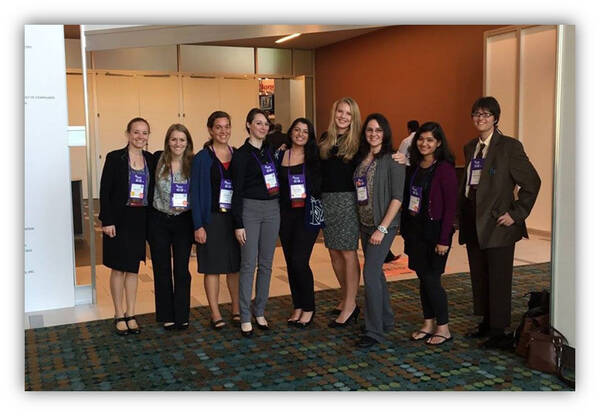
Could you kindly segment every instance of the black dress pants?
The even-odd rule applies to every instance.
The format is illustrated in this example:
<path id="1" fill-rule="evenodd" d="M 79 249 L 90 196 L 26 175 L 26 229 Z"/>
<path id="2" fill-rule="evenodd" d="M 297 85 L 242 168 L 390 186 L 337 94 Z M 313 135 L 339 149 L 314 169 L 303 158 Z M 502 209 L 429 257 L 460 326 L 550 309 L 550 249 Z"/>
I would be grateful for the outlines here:
<path id="1" fill-rule="evenodd" d="M 314 311 L 315 307 L 314 294 L 314 279 L 312 271 L 309 264 L 310 257 L 318 234 L 318 230 L 307 229 L 305 225 L 305 208 L 291 208 L 289 209 L 281 208 L 281 222 L 279 232 L 280 239 L 287 267 L 290 289 L 294 306 L 294 309 L 301 309 L 304 311 Z"/>
<path id="2" fill-rule="evenodd" d="M 444 272 L 450 249 L 444 256 L 435 253 L 435 249 L 439 236 L 441 225 L 439 221 L 427 221 L 420 218 L 410 218 L 404 222 L 406 229 L 404 233 L 405 241 L 405 251 L 409 257 L 409 268 L 415 271 L 419 279 L 420 296 L 424 319 L 435 319 L 437 325 L 449 324 L 447 295 L 441 283 L 441 276 Z"/>
<path id="3" fill-rule="evenodd" d="M 472 286 L 474 309 L 474 314 L 483 317 L 483 324 L 489 327 L 493 335 L 503 333 L 505 328 L 510 326 L 511 320 L 511 305 L 513 265 L 515 244 L 501 247 L 488 248 L 484 249 L 480 248 L 476 230 L 475 213 L 476 197 L 466 200 L 462 213 L 464 238 L 466 243 Z"/>
<path id="4" fill-rule="evenodd" d="M 191 210 L 172 217 L 154 209 L 151 214 L 149 228 L 149 240 L 154 277 L 156 318 L 157 322 L 174 322 L 178 324 L 189 322 L 191 276 L 189 270 L 189 261 L 193 237 L 193 226 Z"/>

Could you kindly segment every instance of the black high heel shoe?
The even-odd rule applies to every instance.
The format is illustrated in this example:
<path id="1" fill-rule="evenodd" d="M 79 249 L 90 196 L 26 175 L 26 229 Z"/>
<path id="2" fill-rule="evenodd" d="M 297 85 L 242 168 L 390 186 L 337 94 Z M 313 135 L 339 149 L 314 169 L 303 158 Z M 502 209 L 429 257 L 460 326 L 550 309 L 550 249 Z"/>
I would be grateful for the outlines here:
<path id="1" fill-rule="evenodd" d="M 305 322 L 301 322 L 300 320 L 296 321 L 295 325 L 297 328 L 301 328 L 303 329 L 309 327 L 311 324 L 315 315 L 315 311 L 314 310 L 309 321 Z"/>
<path id="2" fill-rule="evenodd" d="M 335 328 L 344 327 L 348 326 L 351 322 L 357 323 L 359 314 L 360 313 L 360 309 L 357 305 L 351 314 L 346 320 L 346 321 L 341 323 L 336 321 L 337 320 L 333 320 L 327 325 L 331 328 Z"/>

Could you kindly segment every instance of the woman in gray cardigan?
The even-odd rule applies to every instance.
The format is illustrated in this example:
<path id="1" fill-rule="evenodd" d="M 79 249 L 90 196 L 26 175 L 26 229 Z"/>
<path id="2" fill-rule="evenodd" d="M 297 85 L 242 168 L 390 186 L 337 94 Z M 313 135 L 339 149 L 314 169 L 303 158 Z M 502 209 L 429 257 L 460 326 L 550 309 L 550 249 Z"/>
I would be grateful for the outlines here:
<path id="1" fill-rule="evenodd" d="M 387 119 L 378 113 L 368 115 L 362 127 L 358 157 L 360 162 L 354 173 L 354 179 L 357 195 L 360 226 L 360 236 L 365 260 L 363 272 L 365 287 L 365 332 L 356 345 L 360 348 L 368 348 L 385 340 L 385 333 L 393 328 L 394 323 L 387 285 L 382 267 L 399 227 L 399 213 L 402 203 L 405 172 L 405 166 L 392 160 L 392 133 Z"/>

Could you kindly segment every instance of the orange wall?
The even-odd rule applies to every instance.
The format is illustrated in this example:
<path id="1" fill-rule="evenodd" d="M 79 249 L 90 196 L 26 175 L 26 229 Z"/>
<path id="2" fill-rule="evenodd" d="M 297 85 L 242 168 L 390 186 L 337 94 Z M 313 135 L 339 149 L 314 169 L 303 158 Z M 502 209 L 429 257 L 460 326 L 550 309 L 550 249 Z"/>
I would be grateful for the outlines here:
<path id="1" fill-rule="evenodd" d="M 465 164 L 462 149 L 463 145 L 476 134 L 469 115 L 471 106 L 475 99 L 482 95 L 483 86 L 483 32 L 501 26 L 489 26 L 446 25 L 442 26 L 398 26 L 387 28 L 318 49 L 315 55 L 315 77 L 317 134 L 326 130 L 332 103 L 341 96 L 350 96 L 358 102 L 363 120 L 369 113 L 379 112 L 385 115 L 391 123 L 395 147 L 407 135 L 406 124 L 409 119 L 416 119 L 420 122 L 434 120 L 442 125 L 457 159 L 457 165 Z"/>

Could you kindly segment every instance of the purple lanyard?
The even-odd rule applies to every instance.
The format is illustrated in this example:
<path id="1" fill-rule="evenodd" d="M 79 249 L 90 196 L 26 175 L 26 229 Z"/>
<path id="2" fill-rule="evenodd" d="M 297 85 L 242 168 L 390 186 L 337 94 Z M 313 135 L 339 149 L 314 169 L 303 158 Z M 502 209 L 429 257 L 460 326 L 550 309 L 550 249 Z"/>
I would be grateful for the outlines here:
<path id="1" fill-rule="evenodd" d="M 360 205 L 367 205 L 369 197 L 368 193 L 367 180 L 367 176 L 368 172 L 375 160 L 374 157 L 368 166 L 363 175 L 359 176 L 354 176 L 354 182 L 356 190 L 358 203 Z M 360 170 L 360 164 L 358 168 Z"/>
<path id="2" fill-rule="evenodd" d="M 270 163 L 266 164 L 262 164 L 256 155 L 253 151 L 250 152 L 258 163 L 264 178 L 266 188 L 269 195 L 272 196 L 278 194 L 279 190 L 279 185 L 276 173 L 275 165 L 271 156 L 267 149 L 267 156 L 269 157 Z M 268 180 L 267 177 L 268 175 L 272 175 L 272 180 Z"/>
<path id="3" fill-rule="evenodd" d="M 305 163 L 302 163 L 302 174 L 291 174 L 291 147 L 288 152 L 288 178 L 290 197 L 291 204 L 292 208 L 300 207 L 304 207 L 304 201 L 306 198 L 306 188 Z M 292 188 L 293 185 L 301 185 L 304 189 L 302 196 L 294 198 L 291 196 L 293 195 Z"/>
<path id="4" fill-rule="evenodd" d="M 134 168 L 132 168 L 130 164 L 129 153 L 127 153 L 127 157 L 129 174 L 129 195 L 128 205 L 133 206 L 144 206 L 144 199 L 146 195 L 147 185 L 147 170 L 146 161 L 142 154 L 144 165 L 143 169 L 144 173 L 140 174 L 136 173 Z M 142 185 L 142 189 L 139 189 L 139 185 Z"/>
<path id="5" fill-rule="evenodd" d="M 219 169 L 221 178 L 220 183 L 219 196 L 218 205 L 221 212 L 228 212 L 231 208 L 232 188 L 232 183 L 231 179 L 226 179 L 221 165 L 222 163 L 218 158 L 212 146 L 210 146 L 210 150 L 211 149 L 217 162 L 216 162 Z M 233 150 L 229 145 L 228 148 L 233 156 Z"/>

